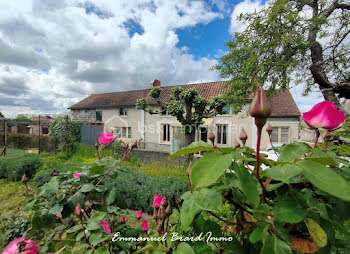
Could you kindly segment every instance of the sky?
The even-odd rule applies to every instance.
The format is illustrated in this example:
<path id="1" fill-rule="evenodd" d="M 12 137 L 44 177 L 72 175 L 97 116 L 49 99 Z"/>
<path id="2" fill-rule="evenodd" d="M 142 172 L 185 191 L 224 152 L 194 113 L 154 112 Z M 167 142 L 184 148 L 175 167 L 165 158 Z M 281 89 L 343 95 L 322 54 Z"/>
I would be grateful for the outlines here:
<path id="1" fill-rule="evenodd" d="M 165 85 L 171 85 L 221 80 L 219 73 L 211 69 L 226 52 L 225 43 L 233 38 L 234 32 L 242 31 L 245 27 L 236 20 L 238 14 L 259 10 L 265 5 L 267 1 L 243 0 L 175 0 L 25 0 L 0 1 L 0 111 L 7 117 L 14 117 L 18 114 L 25 113 L 31 114 L 40 112 L 45 114 L 66 112 L 68 107 L 93 93 L 99 93 L 149 88 L 152 81 L 157 78 Z M 316 91 L 307 97 L 301 97 L 302 87 L 295 87 L 291 91 L 301 112 L 311 109 L 313 105 L 322 100 L 321 94 Z"/>

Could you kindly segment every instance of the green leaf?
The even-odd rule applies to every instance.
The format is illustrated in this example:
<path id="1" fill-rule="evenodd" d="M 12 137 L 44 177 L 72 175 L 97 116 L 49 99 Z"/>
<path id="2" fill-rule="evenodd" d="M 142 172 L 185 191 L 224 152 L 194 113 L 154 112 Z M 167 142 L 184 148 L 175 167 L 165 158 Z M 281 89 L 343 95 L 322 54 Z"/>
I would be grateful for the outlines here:
<path id="1" fill-rule="evenodd" d="M 93 190 L 94 190 L 95 186 L 93 184 L 89 183 L 84 185 L 83 185 L 81 189 L 79 190 L 84 193 L 86 192 L 89 192 Z"/>
<path id="2" fill-rule="evenodd" d="M 105 168 L 101 166 L 95 166 L 89 169 L 89 175 L 92 176 L 97 175 L 101 175 L 105 173 Z"/>
<path id="3" fill-rule="evenodd" d="M 101 247 L 97 249 L 94 251 L 94 254 L 109 254 L 110 253 L 107 248 L 103 247 Z"/>
<path id="4" fill-rule="evenodd" d="M 260 202 L 260 198 L 256 183 L 256 182 L 253 175 L 249 173 L 247 169 L 241 164 L 235 164 L 234 170 L 235 170 L 240 187 L 240 188 L 243 192 L 251 205 L 255 208 Z"/>
<path id="5" fill-rule="evenodd" d="M 61 213 L 63 209 L 63 205 L 57 205 L 55 206 L 49 210 L 49 212 L 55 215 Z"/>
<path id="6" fill-rule="evenodd" d="M 306 209 L 300 201 L 300 200 L 297 196 L 293 197 L 291 195 L 287 196 L 284 196 L 278 200 L 276 204 L 273 209 L 275 217 L 275 220 L 278 221 L 290 223 L 297 223 L 301 221 L 305 218 L 307 211 Z"/>
<path id="7" fill-rule="evenodd" d="M 87 230 L 91 231 L 100 229 L 101 227 L 99 226 L 97 221 L 92 221 L 88 223 L 86 227 Z"/>
<path id="8" fill-rule="evenodd" d="M 41 190 L 39 194 L 40 196 L 45 195 L 50 196 L 56 194 L 58 190 L 58 182 L 55 177 L 54 179 L 53 179 L 49 182 L 45 184 L 45 185 L 41 187 Z"/>
<path id="9" fill-rule="evenodd" d="M 95 246 L 100 243 L 108 239 L 109 238 L 108 236 L 104 236 L 101 231 L 95 231 L 97 232 L 93 232 L 89 238 L 89 241 L 91 245 Z"/>
<path id="10" fill-rule="evenodd" d="M 253 214 L 253 216 L 258 220 L 265 220 L 268 215 L 269 215 L 271 208 L 267 205 L 266 204 L 260 205 L 260 204 L 254 209 Z"/>
<path id="11" fill-rule="evenodd" d="M 344 178 L 337 174 L 334 170 L 323 165 L 312 161 L 301 161 L 297 163 L 303 168 L 302 172 L 307 179 L 315 186 L 321 190 L 341 199 L 348 201 L 350 201 L 350 186 Z"/>
<path id="12" fill-rule="evenodd" d="M 320 225 L 313 220 L 309 218 L 306 218 L 304 221 L 313 240 L 317 246 L 317 247 L 322 248 L 326 246 L 327 244 L 327 236 L 325 232 L 320 226 Z"/>
<path id="13" fill-rule="evenodd" d="M 264 223 L 258 223 L 258 225 L 250 235 L 249 237 L 249 241 L 254 244 L 262 240 L 263 239 L 264 231 L 266 232 L 266 229 L 269 227 Z"/>
<path id="14" fill-rule="evenodd" d="M 151 245 L 152 244 L 148 244 L 139 250 L 133 253 L 136 254 L 146 253 L 152 250 L 154 250 L 155 246 Z"/>
<path id="15" fill-rule="evenodd" d="M 263 247 L 260 254 L 292 254 L 292 250 L 290 248 L 287 243 L 279 239 L 275 236 L 266 235 L 263 242 Z"/>
<path id="16" fill-rule="evenodd" d="M 195 216 L 199 211 L 200 213 L 200 208 L 195 204 L 193 195 L 188 192 L 184 194 L 183 193 L 182 197 L 184 200 L 181 211 L 180 218 L 182 229 L 186 231 L 192 223 Z"/>
<path id="17" fill-rule="evenodd" d="M 187 154 L 196 153 L 202 151 L 209 151 L 213 149 L 213 147 L 209 144 L 206 142 L 202 141 L 198 141 L 192 143 L 187 147 L 181 149 L 177 151 L 168 157 L 168 159 L 171 159 L 175 157 Z"/>
<path id="18" fill-rule="evenodd" d="M 93 214 L 89 220 L 89 221 L 94 222 L 99 222 L 103 220 L 107 213 L 103 212 L 97 212 Z"/>
<path id="19" fill-rule="evenodd" d="M 176 249 L 173 253 L 176 254 L 195 254 L 195 253 L 191 246 L 188 244 L 184 242 L 183 242 L 179 244 Z"/>
<path id="20" fill-rule="evenodd" d="M 193 189 L 197 189 L 203 187 L 207 187 L 217 182 L 218 179 L 222 176 L 232 163 L 232 154 L 224 154 L 220 152 L 208 152 L 201 158 L 196 161 L 193 166 L 191 170 L 190 177 Z"/>
<path id="21" fill-rule="evenodd" d="M 303 169 L 297 165 L 293 164 L 285 164 L 287 165 L 273 167 L 267 170 L 267 177 L 269 177 L 275 180 L 278 180 L 287 183 L 289 183 L 290 178 L 291 178 L 300 174 Z"/>
<path id="22" fill-rule="evenodd" d="M 80 224 L 77 225 L 71 228 L 66 231 L 68 233 L 73 233 L 78 231 L 82 229 L 82 225 Z"/>
<path id="23" fill-rule="evenodd" d="M 193 192 L 194 200 L 195 204 L 200 208 L 203 210 L 216 212 L 220 212 L 221 209 L 223 205 L 223 198 L 221 194 L 216 191 L 207 189 L 201 189 L 201 190 Z"/>
<path id="24" fill-rule="evenodd" d="M 267 187 L 267 191 L 270 192 L 284 185 L 286 183 L 282 182 L 281 183 L 271 184 L 270 183 Z"/>
<path id="25" fill-rule="evenodd" d="M 302 157 L 307 153 L 311 151 L 311 147 L 304 143 L 295 143 L 291 144 L 283 145 L 280 150 L 280 155 L 278 159 L 278 161 L 286 162 L 287 161 L 293 161 Z"/>
<path id="26" fill-rule="evenodd" d="M 74 210 L 78 203 L 82 206 L 84 205 L 85 201 L 85 195 L 80 192 L 78 192 L 76 193 L 68 199 L 68 203 L 71 209 Z"/>

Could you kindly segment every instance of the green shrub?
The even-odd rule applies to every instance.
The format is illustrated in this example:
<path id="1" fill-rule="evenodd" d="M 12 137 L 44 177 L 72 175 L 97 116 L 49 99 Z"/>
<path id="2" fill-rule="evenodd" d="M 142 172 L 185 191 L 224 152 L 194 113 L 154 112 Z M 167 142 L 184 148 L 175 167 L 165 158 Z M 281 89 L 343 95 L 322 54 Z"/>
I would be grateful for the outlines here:
<path id="1" fill-rule="evenodd" d="M 188 183 L 183 179 L 179 177 L 160 176 L 158 177 L 150 177 L 141 172 L 134 171 L 123 167 L 121 167 L 113 173 L 106 179 L 105 184 L 111 189 L 115 188 L 124 198 L 126 203 L 126 208 L 137 210 L 141 209 L 149 214 L 153 212 L 152 204 L 154 195 L 158 195 L 165 196 L 174 206 L 177 199 L 179 199 L 182 193 L 188 191 Z"/>
<path id="2" fill-rule="evenodd" d="M 17 151 L 11 151 L 11 149 L 6 157 L 0 157 L 0 178 L 7 178 L 12 181 L 19 181 L 24 174 L 26 174 L 28 178 L 32 177 L 42 164 L 42 158 L 37 154 L 31 154 L 16 150 Z"/>

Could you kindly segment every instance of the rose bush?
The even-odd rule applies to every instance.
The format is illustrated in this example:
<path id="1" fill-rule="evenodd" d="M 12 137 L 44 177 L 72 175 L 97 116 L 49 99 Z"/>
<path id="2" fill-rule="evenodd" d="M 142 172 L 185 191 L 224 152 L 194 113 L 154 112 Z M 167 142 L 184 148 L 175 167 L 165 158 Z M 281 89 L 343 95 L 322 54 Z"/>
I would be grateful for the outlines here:
<path id="1" fill-rule="evenodd" d="M 118 253 L 122 251 L 126 253 L 244 253 L 279 254 L 302 253 L 349 253 L 347 247 L 349 231 L 345 226 L 350 217 L 347 212 L 350 208 L 350 163 L 331 152 L 301 143 L 288 144 L 274 149 L 278 156 L 278 161 L 269 160 L 267 155 L 259 153 L 259 145 L 263 127 L 269 114 L 268 107 L 264 93 L 261 89 L 254 103 L 251 113 L 255 116 L 258 133 L 256 150 L 245 146 L 248 136 L 244 130 L 241 134 L 242 146 L 233 148 L 220 148 L 216 146 L 214 133 L 210 135 L 211 145 L 202 141 L 196 142 L 174 153 L 171 157 L 203 152 L 203 157 L 190 164 L 187 171 L 189 190 L 176 201 L 154 193 L 153 200 L 148 197 L 149 206 L 153 207 L 153 219 L 145 220 L 141 210 L 134 216 L 130 216 L 118 207 L 123 203 L 123 194 L 116 189 L 111 189 L 107 183 L 117 178 L 120 162 L 107 158 L 97 160 L 95 164 L 57 175 L 36 191 L 32 201 L 26 205 L 26 210 L 30 216 L 30 225 L 21 233 L 33 246 L 37 246 L 40 253 Z M 112 240 L 116 232 L 124 237 L 134 237 L 134 241 Z M 161 237 L 160 241 L 145 241 L 141 239 L 148 237 Z M 127 149 L 122 160 L 130 154 Z"/>

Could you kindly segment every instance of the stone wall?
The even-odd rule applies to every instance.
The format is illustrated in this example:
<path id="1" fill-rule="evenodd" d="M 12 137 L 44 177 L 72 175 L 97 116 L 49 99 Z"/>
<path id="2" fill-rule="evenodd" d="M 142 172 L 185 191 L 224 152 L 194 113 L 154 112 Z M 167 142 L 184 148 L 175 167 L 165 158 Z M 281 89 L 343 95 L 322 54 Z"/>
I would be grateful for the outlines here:
<path id="1" fill-rule="evenodd" d="M 83 123 L 91 123 L 96 122 L 96 110 L 94 109 L 92 110 L 71 110 L 70 113 L 70 118 L 73 120 L 79 121 Z"/>

